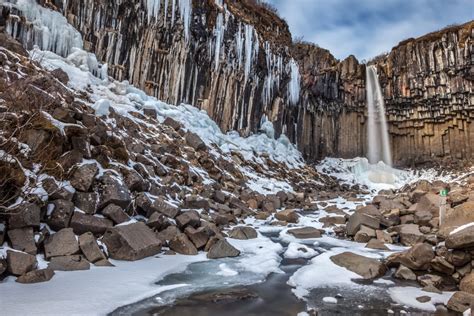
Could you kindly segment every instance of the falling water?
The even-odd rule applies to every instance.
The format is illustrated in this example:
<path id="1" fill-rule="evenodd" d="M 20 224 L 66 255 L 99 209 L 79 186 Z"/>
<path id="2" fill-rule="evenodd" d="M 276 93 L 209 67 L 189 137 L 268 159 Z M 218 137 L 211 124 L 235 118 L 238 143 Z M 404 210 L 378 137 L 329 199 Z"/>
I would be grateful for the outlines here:
<path id="1" fill-rule="evenodd" d="M 388 129 L 385 114 L 384 100 L 377 74 L 377 70 L 375 66 L 371 65 L 366 68 L 366 88 L 368 112 L 368 158 L 370 163 L 373 164 L 383 161 L 386 165 L 391 166 L 392 162 L 390 145 L 388 133 Z"/>

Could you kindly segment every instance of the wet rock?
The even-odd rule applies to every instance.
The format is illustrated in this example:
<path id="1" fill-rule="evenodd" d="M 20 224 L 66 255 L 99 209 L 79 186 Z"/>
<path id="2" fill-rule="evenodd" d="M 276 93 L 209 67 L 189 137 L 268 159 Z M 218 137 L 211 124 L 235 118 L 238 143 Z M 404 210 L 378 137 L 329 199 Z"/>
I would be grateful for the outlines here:
<path id="1" fill-rule="evenodd" d="M 240 251 L 227 242 L 225 239 L 220 239 L 211 247 L 210 248 L 208 253 L 207 254 L 207 258 L 214 259 L 229 257 L 235 257 L 240 255 Z"/>
<path id="2" fill-rule="evenodd" d="M 119 206 L 125 209 L 130 205 L 131 201 L 131 196 L 129 191 L 124 182 L 120 180 L 116 177 L 110 174 L 106 174 L 100 178 L 99 194 L 100 198 L 99 207 L 101 210 L 110 204 L 114 204 Z"/>
<path id="3" fill-rule="evenodd" d="M 399 279 L 416 281 L 417 279 L 417 277 L 415 273 L 404 265 L 400 265 L 394 274 L 394 277 Z"/>
<path id="4" fill-rule="evenodd" d="M 95 238 L 92 233 L 85 233 L 80 236 L 79 237 L 79 246 L 82 252 L 85 256 L 89 262 L 94 263 L 98 261 L 106 259 L 105 255 L 104 254 L 100 249 Z"/>
<path id="5" fill-rule="evenodd" d="M 433 250 L 431 246 L 425 243 L 421 243 L 415 245 L 409 249 L 403 252 L 397 253 L 390 255 L 387 259 L 387 265 L 390 266 L 401 264 L 413 270 L 427 270 L 430 266 L 431 261 L 433 260 L 435 255 Z"/>
<path id="6" fill-rule="evenodd" d="M 129 215 L 119 206 L 114 204 L 109 204 L 108 206 L 104 208 L 101 212 L 104 216 L 113 221 L 114 224 L 120 224 L 126 222 L 128 222 L 130 219 Z"/>
<path id="7" fill-rule="evenodd" d="M 178 233 L 171 241 L 170 239 L 169 245 L 170 249 L 178 253 L 186 255 L 196 255 L 199 253 L 198 252 L 195 246 L 189 239 L 186 235 L 182 233 Z"/>
<path id="8" fill-rule="evenodd" d="M 459 231 L 452 233 L 449 234 L 446 238 L 446 239 L 445 243 L 447 248 L 454 249 L 461 249 L 474 247 L 474 226 L 470 226 L 468 227 L 463 229 Z"/>
<path id="9" fill-rule="evenodd" d="M 461 281 L 459 285 L 460 290 L 474 295 L 474 272 L 471 272 L 465 276 Z"/>
<path id="10" fill-rule="evenodd" d="M 298 215 L 295 210 L 291 209 L 285 209 L 287 210 L 280 211 L 275 214 L 275 218 L 281 221 L 284 221 L 288 223 L 297 223 L 299 218 Z"/>
<path id="11" fill-rule="evenodd" d="M 36 257 L 27 253 L 20 252 L 8 250 L 7 253 L 7 268 L 8 272 L 12 274 L 17 276 L 22 275 L 30 271 L 35 269 L 37 265 Z"/>
<path id="12" fill-rule="evenodd" d="M 113 226 L 112 221 L 108 219 L 86 214 L 79 212 L 75 212 L 71 219 L 70 227 L 73 229 L 75 234 L 80 235 L 89 232 L 93 233 L 95 235 L 103 235 L 108 228 Z"/>
<path id="13" fill-rule="evenodd" d="M 72 172 L 70 178 L 70 182 L 73 187 L 77 190 L 85 192 L 89 191 L 90 187 L 91 187 L 95 177 L 97 174 L 98 168 L 95 162 L 90 164 L 85 164 L 77 166 Z"/>
<path id="14" fill-rule="evenodd" d="M 52 269 L 46 268 L 47 269 L 35 270 L 31 271 L 21 276 L 16 279 L 16 282 L 20 283 L 29 284 L 44 282 L 51 280 L 55 273 Z"/>
<path id="15" fill-rule="evenodd" d="M 305 227 L 301 228 L 297 228 L 288 230 L 288 233 L 292 235 L 297 238 L 301 239 L 316 238 L 320 238 L 321 236 L 321 231 L 313 227 Z"/>
<path id="16" fill-rule="evenodd" d="M 187 132 L 185 135 L 185 140 L 187 145 L 191 147 L 197 151 L 206 149 L 207 147 L 201 138 L 197 135 L 191 132 Z"/>
<path id="17" fill-rule="evenodd" d="M 29 227 L 27 228 L 23 228 L 8 230 L 7 234 L 9 238 L 13 249 L 25 252 L 29 254 L 35 255 L 37 252 L 37 247 L 34 238 L 33 228 Z"/>
<path id="18" fill-rule="evenodd" d="M 254 228 L 247 226 L 237 226 L 239 227 L 234 227 L 229 233 L 229 238 L 244 240 L 257 238 L 258 235 L 256 230 Z"/>
<path id="19" fill-rule="evenodd" d="M 463 313 L 474 305 L 474 295 L 466 292 L 460 291 L 456 291 L 451 297 L 447 303 L 447 307 L 451 310 L 455 311 L 456 312 Z"/>
<path id="20" fill-rule="evenodd" d="M 182 230 L 188 226 L 192 226 L 190 227 L 196 228 L 200 226 L 200 216 L 198 212 L 193 210 L 189 210 L 184 212 L 180 215 L 176 217 L 176 223 L 178 227 Z"/>
<path id="21" fill-rule="evenodd" d="M 73 201 L 75 206 L 79 209 L 88 214 L 92 215 L 96 213 L 97 206 L 98 202 L 98 197 L 97 193 L 93 192 L 83 192 L 77 191 L 74 195 Z"/>
<path id="22" fill-rule="evenodd" d="M 41 210 L 36 204 L 32 203 L 25 203 L 14 209 L 11 212 L 8 223 L 9 223 L 9 229 L 12 229 L 28 227 L 40 227 L 40 216 Z"/>
<path id="23" fill-rule="evenodd" d="M 61 256 L 73 255 L 79 252 L 79 247 L 78 242 L 72 228 L 64 228 L 56 233 L 49 236 L 46 240 L 44 245 L 45 251 L 45 256 L 47 260 L 52 257 Z"/>
<path id="24" fill-rule="evenodd" d="M 90 270 L 90 264 L 83 256 L 79 255 L 72 255 L 68 256 L 63 256 L 55 257 L 51 258 L 49 265 L 48 263 L 48 268 L 57 271 L 67 271 L 86 270 Z"/>
<path id="25" fill-rule="evenodd" d="M 139 222 L 126 225 L 113 227 L 108 229 L 101 240 L 107 247 L 108 253 L 112 259 L 133 261 L 157 254 L 161 249 L 161 241 L 156 236 L 151 229 L 141 222 Z"/>
<path id="26" fill-rule="evenodd" d="M 336 264 L 349 270 L 359 275 L 365 279 L 372 279 L 380 277 L 384 275 L 387 269 L 384 264 L 375 259 L 366 257 L 356 254 L 349 252 L 346 252 L 330 257 L 331 261 Z"/>
<path id="27" fill-rule="evenodd" d="M 380 221 L 376 218 L 369 215 L 357 212 L 350 216 L 346 226 L 346 231 L 348 236 L 354 236 L 359 230 L 361 226 L 362 225 L 374 229 L 379 229 L 380 225 Z"/>
<path id="28" fill-rule="evenodd" d="M 52 203 L 48 205 L 48 210 L 52 210 L 50 215 L 47 221 L 48 225 L 54 230 L 58 231 L 64 228 L 69 227 L 70 221 L 74 211 L 75 206 L 71 201 L 63 200 L 56 200 L 52 202 Z"/>

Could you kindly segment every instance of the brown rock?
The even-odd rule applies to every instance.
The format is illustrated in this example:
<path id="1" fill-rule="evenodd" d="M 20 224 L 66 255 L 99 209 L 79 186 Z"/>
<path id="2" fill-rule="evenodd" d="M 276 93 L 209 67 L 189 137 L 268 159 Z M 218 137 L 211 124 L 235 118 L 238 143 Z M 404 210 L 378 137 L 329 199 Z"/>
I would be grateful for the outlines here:
<path id="1" fill-rule="evenodd" d="M 101 260 L 106 259 L 105 255 L 103 253 L 100 249 L 95 238 L 92 233 L 88 232 L 90 233 L 85 233 L 80 236 L 79 237 L 79 246 L 82 252 L 85 256 L 89 262 L 94 263 Z"/>
<path id="2" fill-rule="evenodd" d="M 184 212 L 180 215 L 176 217 L 176 223 L 178 227 L 182 230 L 188 226 L 192 226 L 190 227 L 196 228 L 200 226 L 200 216 L 198 212 L 193 210 L 189 210 Z"/>
<path id="3" fill-rule="evenodd" d="M 376 218 L 369 215 L 357 212 L 354 213 L 354 214 L 350 216 L 346 226 L 346 231 L 348 236 L 354 236 L 360 228 L 362 224 L 363 225 L 370 228 L 375 229 L 379 229 L 380 225 L 380 221 Z"/>
<path id="4" fill-rule="evenodd" d="M 446 238 L 446 239 L 445 243 L 447 248 L 454 249 L 461 249 L 474 247 L 474 225 L 453 233 L 450 233 Z"/>
<path id="5" fill-rule="evenodd" d="M 154 212 L 147 221 L 147 225 L 151 228 L 153 228 L 159 231 L 166 229 L 169 225 L 170 227 L 171 223 L 166 216 L 158 212 Z"/>
<path id="6" fill-rule="evenodd" d="M 128 222 L 130 219 L 129 215 L 124 211 L 121 207 L 114 204 L 110 204 L 102 210 L 102 214 L 106 217 L 113 221 L 113 223 L 118 224 L 125 223 L 123 222 Z"/>
<path id="7" fill-rule="evenodd" d="M 474 295 L 474 272 L 471 272 L 465 276 L 461 281 L 459 285 L 460 290 Z"/>
<path id="8" fill-rule="evenodd" d="M 449 275 L 453 274 L 455 270 L 455 267 L 442 257 L 440 257 L 436 256 L 431 262 L 431 268 L 441 273 Z"/>
<path id="9" fill-rule="evenodd" d="M 239 227 L 234 227 L 229 233 L 229 238 L 244 240 L 257 238 L 258 235 L 255 229 L 251 227 L 247 226 L 237 226 Z"/>
<path id="10" fill-rule="evenodd" d="M 186 255 L 196 255 L 199 253 L 198 252 L 195 246 L 188 238 L 185 234 L 179 233 L 169 242 L 169 245 L 170 249 L 178 253 Z"/>
<path id="11" fill-rule="evenodd" d="M 70 182 L 73 187 L 77 190 L 85 192 L 89 191 L 90 188 L 98 171 L 98 166 L 94 163 L 89 164 L 85 164 L 78 166 L 73 170 L 70 178 Z"/>
<path id="12" fill-rule="evenodd" d="M 73 229 L 75 234 L 80 235 L 89 232 L 93 233 L 95 235 L 100 235 L 104 234 L 107 229 L 113 226 L 112 221 L 108 219 L 86 214 L 79 212 L 74 212 L 69 226 Z"/>
<path id="13" fill-rule="evenodd" d="M 367 244 L 365 247 L 367 248 L 380 250 L 389 251 L 390 249 L 382 242 L 376 239 L 372 238 Z"/>
<path id="14" fill-rule="evenodd" d="M 32 203 L 26 203 L 20 205 L 20 206 L 11 211 L 8 222 L 9 229 L 12 229 L 28 227 L 40 227 L 40 214 L 41 210 L 36 204 Z"/>
<path id="15" fill-rule="evenodd" d="M 55 273 L 52 269 L 46 268 L 47 269 L 35 270 L 31 271 L 17 278 L 16 282 L 21 283 L 28 284 L 44 282 L 51 280 Z"/>
<path id="16" fill-rule="evenodd" d="M 304 227 L 302 228 L 297 228 L 288 230 L 288 233 L 299 239 L 316 238 L 320 238 L 321 236 L 321 231 L 315 228 L 311 227 Z"/>
<path id="17" fill-rule="evenodd" d="M 288 223 L 297 223 L 299 218 L 298 215 L 295 210 L 291 209 L 285 209 L 287 210 L 280 211 L 275 214 L 275 218 L 281 221 L 284 221 Z"/>
<path id="18" fill-rule="evenodd" d="M 157 234 L 158 239 L 164 242 L 165 241 L 169 241 L 176 237 L 179 233 L 181 233 L 179 229 L 175 226 L 168 226 L 168 227 L 161 231 Z"/>
<path id="19" fill-rule="evenodd" d="M 65 271 L 86 270 L 90 270 L 90 264 L 83 256 L 79 255 L 71 255 L 69 256 L 63 256 L 55 257 L 51 258 L 49 265 L 48 263 L 48 268 L 57 271 Z"/>
<path id="20" fill-rule="evenodd" d="M 18 229 L 8 230 L 7 234 L 10 240 L 13 249 L 25 252 L 29 254 L 35 255 L 37 253 L 37 249 L 36 244 L 34 238 L 33 228 L 29 227 L 30 228 L 22 228 Z"/>
<path id="21" fill-rule="evenodd" d="M 97 193 L 93 192 L 83 192 L 77 191 L 74 195 L 73 201 L 75 206 L 79 209 L 88 214 L 92 215 L 96 213 L 98 198 Z"/>
<path id="22" fill-rule="evenodd" d="M 101 210 L 110 204 L 114 204 L 119 206 L 125 209 L 131 204 L 131 196 L 129 190 L 123 181 L 119 179 L 115 176 L 109 173 L 105 173 L 100 179 L 99 194 L 100 198 L 99 207 Z"/>
<path id="23" fill-rule="evenodd" d="M 70 221 L 74 211 L 75 206 L 72 202 L 65 200 L 56 200 L 49 204 L 47 209 L 52 211 L 47 221 L 48 225 L 54 230 L 58 231 L 64 228 L 69 227 Z"/>
<path id="24" fill-rule="evenodd" d="M 240 255 L 240 251 L 227 242 L 225 239 L 220 239 L 211 247 L 210 248 L 208 254 L 207 252 L 207 257 L 211 259 L 215 259 L 229 257 L 236 257 Z"/>
<path id="25" fill-rule="evenodd" d="M 71 228 L 64 228 L 56 233 L 49 236 L 46 240 L 44 245 L 45 251 L 45 255 L 46 259 L 57 256 L 65 256 L 75 254 L 79 252 L 79 247 L 78 242 L 74 233 Z"/>
<path id="26" fill-rule="evenodd" d="M 409 249 L 403 252 L 397 253 L 390 255 L 387 259 L 387 265 L 390 266 L 400 264 L 404 265 L 409 268 L 413 270 L 427 270 L 430 266 L 431 261 L 433 260 L 435 255 L 433 250 L 431 246 L 425 243 L 421 243 L 415 245 Z"/>
<path id="27" fill-rule="evenodd" d="M 394 274 L 394 277 L 399 279 L 416 281 L 417 279 L 417 277 L 415 273 L 411 270 L 403 265 L 400 265 Z"/>
<path id="28" fill-rule="evenodd" d="M 190 226 L 189 226 L 185 228 L 185 233 L 195 246 L 198 250 L 204 247 L 207 243 L 209 239 L 214 233 L 209 228 L 205 227 L 200 227 L 196 229 Z"/>
<path id="29" fill-rule="evenodd" d="M 37 261 L 35 256 L 26 253 L 8 250 L 7 253 L 7 268 L 8 272 L 12 274 L 17 276 L 22 275 L 30 271 L 35 269 L 37 265 Z"/>
<path id="30" fill-rule="evenodd" d="M 474 295 L 466 292 L 460 291 L 453 293 L 447 304 L 448 309 L 461 313 L 463 313 L 474 305 Z"/>
<path id="31" fill-rule="evenodd" d="M 356 273 L 365 279 L 372 279 L 380 277 L 384 275 L 387 269 L 384 264 L 375 259 L 369 258 L 356 254 L 349 252 L 346 252 L 333 256 L 330 258 L 332 262 L 353 272 Z"/>
<path id="32" fill-rule="evenodd" d="M 205 144 L 201 138 L 197 135 L 193 133 L 189 132 L 188 131 L 185 135 L 185 138 L 187 145 L 193 148 L 197 151 L 206 149 L 207 148 Z"/>

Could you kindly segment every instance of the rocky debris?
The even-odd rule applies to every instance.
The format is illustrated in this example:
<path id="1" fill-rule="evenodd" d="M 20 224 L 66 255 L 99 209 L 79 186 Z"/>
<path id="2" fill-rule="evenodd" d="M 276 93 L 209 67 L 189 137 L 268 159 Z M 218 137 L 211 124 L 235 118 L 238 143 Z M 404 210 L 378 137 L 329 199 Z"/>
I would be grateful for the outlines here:
<path id="1" fill-rule="evenodd" d="M 171 117 L 167 117 L 164 121 L 163 124 L 168 126 L 172 128 L 177 131 L 181 128 L 181 124 L 172 118 Z"/>
<path id="2" fill-rule="evenodd" d="M 362 225 L 367 226 L 366 227 L 374 229 L 379 229 L 380 225 L 380 221 L 376 218 L 372 216 L 363 213 L 357 212 L 354 213 L 354 214 L 350 216 L 346 226 L 346 231 L 348 236 L 354 236 L 359 230 L 361 226 Z"/>
<path id="3" fill-rule="evenodd" d="M 421 243 L 415 245 L 409 249 L 403 252 L 397 253 L 390 255 L 387 259 L 387 265 L 389 266 L 401 264 L 411 269 L 416 270 L 427 270 L 430 266 L 431 262 L 435 256 L 434 252 L 431 246 L 425 243 Z"/>
<path id="4" fill-rule="evenodd" d="M 12 211 L 9 217 L 8 223 L 9 229 L 12 229 L 28 227 L 36 227 L 36 228 L 40 226 L 40 216 L 41 210 L 36 204 L 32 203 L 27 203 L 21 205 L 17 208 Z"/>
<path id="5" fill-rule="evenodd" d="M 77 191 L 74 195 L 73 201 L 75 206 L 76 207 L 87 214 L 92 215 L 96 213 L 98 201 L 98 196 L 96 192 L 81 192 Z"/>
<path id="6" fill-rule="evenodd" d="M 189 226 L 185 228 L 185 233 L 195 246 L 197 249 L 201 249 L 205 247 L 210 237 L 211 237 L 216 234 L 213 231 L 207 227 L 200 227 L 196 229 L 190 226 Z"/>
<path id="7" fill-rule="evenodd" d="M 26 274 L 19 276 L 16 280 L 16 282 L 27 284 L 37 283 L 44 282 L 51 280 L 55 273 L 52 269 L 46 268 L 47 269 L 34 270 L 26 273 Z"/>
<path id="8" fill-rule="evenodd" d="M 416 275 L 413 271 L 401 264 L 397 269 L 395 273 L 394 272 L 394 277 L 399 279 L 416 281 L 417 280 L 417 276 Z"/>
<path id="9" fill-rule="evenodd" d="M 316 238 L 320 238 L 321 236 L 321 231 L 313 227 L 305 227 L 301 228 L 297 228 L 288 230 L 288 233 L 292 235 L 297 238 L 301 239 Z"/>
<path id="10" fill-rule="evenodd" d="M 185 136 L 185 140 L 187 145 L 198 151 L 201 150 L 203 150 L 207 148 L 205 144 L 201 138 L 197 135 L 193 133 L 189 132 L 187 132 Z"/>
<path id="11" fill-rule="evenodd" d="M 198 212 L 193 210 L 189 210 L 184 212 L 180 215 L 176 217 L 176 223 L 179 228 L 183 230 L 188 226 L 195 228 L 199 227 L 201 223 L 200 218 L 200 216 Z"/>
<path id="12" fill-rule="evenodd" d="M 8 230 L 7 232 L 12 248 L 16 250 L 25 252 L 29 254 L 35 255 L 37 252 L 37 247 L 34 238 L 33 228 L 23 228 Z"/>
<path id="13" fill-rule="evenodd" d="M 174 238 L 170 240 L 169 245 L 170 249 L 178 253 L 186 255 L 197 255 L 198 251 L 195 246 L 189 239 L 186 234 L 180 233 L 178 233 Z"/>
<path id="14" fill-rule="evenodd" d="M 472 308 L 474 303 L 474 295 L 466 292 L 461 291 L 457 291 L 452 295 L 447 304 L 447 307 L 451 310 L 452 310 L 456 312 L 463 313 L 470 308 Z"/>
<path id="15" fill-rule="evenodd" d="M 79 237 L 79 245 L 80 249 L 90 263 L 95 263 L 98 261 L 105 260 L 106 258 L 102 251 L 100 249 L 95 238 L 92 233 L 88 232 L 83 234 Z"/>
<path id="16" fill-rule="evenodd" d="M 71 201 L 63 200 L 56 200 L 47 206 L 51 209 L 51 214 L 47 221 L 48 225 L 53 229 L 57 231 L 61 230 L 61 229 L 69 227 L 70 221 L 73 214 L 75 206 Z"/>
<path id="17" fill-rule="evenodd" d="M 44 246 L 46 260 L 52 257 L 61 256 L 73 255 L 79 252 L 79 247 L 78 242 L 74 233 L 71 228 L 65 228 L 49 236 L 46 240 Z"/>
<path id="18" fill-rule="evenodd" d="M 384 275 L 387 269 L 384 264 L 377 260 L 372 258 L 368 258 L 354 253 L 349 252 L 346 252 L 333 256 L 330 258 L 332 262 L 353 272 L 359 275 L 365 279 L 372 279 L 380 277 Z"/>
<path id="19" fill-rule="evenodd" d="M 89 215 L 79 212 L 74 212 L 74 213 L 71 219 L 70 226 L 73 230 L 75 234 L 80 235 L 89 232 L 93 233 L 95 235 L 100 235 L 104 234 L 107 229 L 113 226 L 112 221 L 108 219 L 99 217 L 93 215 Z"/>
<path id="20" fill-rule="evenodd" d="M 98 172 L 98 166 L 94 163 L 89 164 L 85 164 L 74 167 L 76 168 L 71 172 L 70 181 L 71 185 L 77 190 L 85 192 L 89 191 L 94 181 L 94 179 Z"/>
<path id="21" fill-rule="evenodd" d="M 275 214 L 275 218 L 281 221 L 283 221 L 289 223 L 297 223 L 299 218 L 298 215 L 295 210 L 291 209 L 285 209 L 287 210 L 280 211 Z"/>
<path id="22" fill-rule="evenodd" d="M 102 209 L 110 204 L 114 204 L 119 206 L 125 209 L 130 205 L 132 199 L 129 190 L 126 186 L 124 182 L 112 174 L 106 173 L 99 180 L 100 183 L 99 188 L 99 208 Z"/>
<path id="23" fill-rule="evenodd" d="M 179 229 L 175 226 L 172 225 L 162 230 L 158 233 L 157 234 L 158 239 L 164 242 L 165 241 L 169 241 L 176 237 L 179 233 L 181 233 Z"/>
<path id="24" fill-rule="evenodd" d="M 171 223 L 169 219 L 164 215 L 158 212 L 154 212 L 148 219 L 146 224 L 151 228 L 153 228 L 159 231 L 161 231 L 165 229 L 171 225 Z"/>
<path id="25" fill-rule="evenodd" d="M 68 256 L 63 256 L 55 257 L 51 258 L 49 265 L 48 263 L 48 268 L 57 271 L 69 271 L 82 270 L 86 270 L 90 269 L 90 264 L 83 256 L 79 255 L 70 255 Z"/>
<path id="26" fill-rule="evenodd" d="M 129 215 L 124 211 L 121 207 L 114 204 L 109 204 L 108 206 L 104 208 L 101 212 L 104 216 L 113 221 L 114 224 L 120 224 L 126 222 L 128 222 L 130 219 Z"/>
<path id="27" fill-rule="evenodd" d="M 35 269 L 37 265 L 37 261 L 35 256 L 26 253 L 8 250 L 7 253 L 7 266 L 8 272 L 14 275 L 19 276 L 24 274 Z"/>
<path id="28" fill-rule="evenodd" d="M 460 290 L 471 294 L 474 295 L 474 272 L 471 272 L 468 274 L 463 278 L 462 279 L 459 286 Z"/>
<path id="29" fill-rule="evenodd" d="M 208 254 L 207 252 L 207 257 L 211 259 L 215 259 L 229 257 L 236 257 L 240 255 L 240 251 L 234 247 L 224 239 L 220 239 L 210 248 Z"/>
<path id="30" fill-rule="evenodd" d="M 108 253 L 112 259 L 133 261 L 157 254 L 161 249 L 162 243 L 150 229 L 143 222 L 139 222 L 126 225 L 113 227 L 108 229 L 103 236 L 102 241 L 107 247 Z"/>
<path id="31" fill-rule="evenodd" d="M 244 240 L 257 238 L 258 235 L 256 230 L 254 228 L 247 226 L 236 226 L 238 227 L 234 227 L 229 233 L 229 238 Z"/>

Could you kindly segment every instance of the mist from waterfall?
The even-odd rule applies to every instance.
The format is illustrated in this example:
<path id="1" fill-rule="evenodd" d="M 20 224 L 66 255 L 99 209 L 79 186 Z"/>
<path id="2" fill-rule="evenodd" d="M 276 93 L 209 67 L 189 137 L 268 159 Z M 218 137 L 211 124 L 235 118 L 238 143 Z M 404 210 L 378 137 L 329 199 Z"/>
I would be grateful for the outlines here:
<path id="1" fill-rule="evenodd" d="M 382 160 L 387 166 L 392 166 L 392 159 L 388 132 L 388 128 L 385 113 L 385 109 L 384 100 L 380 84 L 378 78 L 376 66 L 372 65 L 366 67 L 366 89 L 368 113 L 368 118 L 367 143 L 368 151 L 367 155 L 370 164 L 376 164 Z"/>

